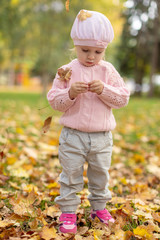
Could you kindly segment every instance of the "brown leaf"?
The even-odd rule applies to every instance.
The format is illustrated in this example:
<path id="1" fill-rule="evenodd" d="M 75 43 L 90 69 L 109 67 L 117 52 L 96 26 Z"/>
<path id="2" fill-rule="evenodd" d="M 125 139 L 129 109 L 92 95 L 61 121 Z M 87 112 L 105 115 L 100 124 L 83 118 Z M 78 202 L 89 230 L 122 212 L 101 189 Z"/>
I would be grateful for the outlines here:
<path id="1" fill-rule="evenodd" d="M 0 155 L 1 160 L 2 160 L 4 156 L 4 152 L 2 151 L 1 150 Z"/>
<path id="2" fill-rule="evenodd" d="M 0 174 L 0 179 L 3 183 L 4 182 L 6 181 L 10 178 L 4 175 Z"/>
<path id="3" fill-rule="evenodd" d="M 69 81 L 71 77 L 72 71 L 70 68 L 62 69 L 64 68 L 59 68 L 58 71 L 59 78 L 58 79 L 62 81 Z"/>
<path id="4" fill-rule="evenodd" d="M 44 124 L 42 128 L 43 133 L 46 133 L 49 129 L 51 124 L 52 118 L 52 116 L 48 117 L 44 122 Z"/>
<path id="5" fill-rule="evenodd" d="M 86 226 L 82 227 L 81 226 L 78 230 L 77 234 L 82 235 L 83 235 L 88 231 L 88 227 Z"/>

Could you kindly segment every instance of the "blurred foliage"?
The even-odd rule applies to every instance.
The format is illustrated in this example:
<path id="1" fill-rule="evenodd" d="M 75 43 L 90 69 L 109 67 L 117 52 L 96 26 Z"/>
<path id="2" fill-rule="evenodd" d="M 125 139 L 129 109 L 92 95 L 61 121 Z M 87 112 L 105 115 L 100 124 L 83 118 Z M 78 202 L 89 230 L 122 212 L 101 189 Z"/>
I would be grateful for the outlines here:
<path id="1" fill-rule="evenodd" d="M 153 80 L 153 75 L 159 72 L 160 70 L 160 31 L 159 27 L 160 23 L 160 4 L 159 0 L 144 0 L 142 1 L 136 0 L 134 1 L 128 1 L 128 7 L 123 11 L 124 25 L 120 43 L 117 52 L 117 60 L 120 65 L 120 71 L 126 75 L 134 78 L 137 84 L 142 85 L 145 77 L 150 78 L 150 90 L 152 95 L 154 91 Z"/>
<path id="2" fill-rule="evenodd" d="M 12 93 L 0 93 L 0 112 L 2 116 L 0 119 L 0 209 L 0 239 L 7 240 L 50 240 L 52 239 L 61 240 L 134 240 L 138 239 L 145 240 L 158 240 L 160 236 L 160 153 L 160 144 L 159 140 L 160 136 L 160 119 L 159 102 L 157 98 L 149 99 L 142 99 L 132 98 L 129 105 L 124 108 L 114 110 L 114 114 L 117 120 L 117 127 L 113 132 L 114 142 L 112 158 L 112 164 L 110 170 L 110 183 L 109 187 L 112 193 L 112 199 L 107 203 L 106 208 L 110 211 L 116 222 L 108 226 L 96 220 L 92 221 L 90 218 L 90 205 L 87 198 L 89 193 L 88 188 L 87 167 L 87 163 L 84 164 L 84 171 L 83 175 L 84 183 L 84 189 L 78 193 L 82 203 L 78 206 L 77 213 L 77 219 L 78 231 L 76 235 L 59 233 L 58 228 L 59 222 L 60 210 L 54 201 L 55 197 L 60 194 L 60 186 L 58 181 L 61 168 L 58 158 L 59 137 L 62 126 L 59 125 L 59 119 L 60 113 L 53 111 L 51 107 L 38 111 L 37 109 L 46 105 L 46 100 L 41 98 L 40 94 Z M 50 130 L 44 135 L 41 131 L 45 117 L 49 115 L 51 110 L 53 119 Z"/>
<path id="3" fill-rule="evenodd" d="M 108 18 L 114 23 L 116 39 L 120 34 L 122 29 L 122 21 L 119 21 L 120 13 L 123 7 L 123 0 L 119 1 L 111 1 L 107 2 L 103 0 L 98 1 L 88 0 L 78 0 L 70 1 L 70 9 L 68 13 L 65 8 L 65 0 L 34 0 L 30 1 L 26 0 L 9 0 L 11 1 L 1 0 L 0 17 L 0 60 L 4 69 L 8 70 L 13 67 L 14 63 L 20 63 L 25 62 L 29 64 L 32 71 L 32 74 L 46 77 L 50 74 L 50 77 L 55 74 L 57 68 L 69 61 L 69 49 L 73 47 L 72 41 L 70 38 L 70 31 L 75 17 L 81 8 L 100 11 L 108 16 Z"/>

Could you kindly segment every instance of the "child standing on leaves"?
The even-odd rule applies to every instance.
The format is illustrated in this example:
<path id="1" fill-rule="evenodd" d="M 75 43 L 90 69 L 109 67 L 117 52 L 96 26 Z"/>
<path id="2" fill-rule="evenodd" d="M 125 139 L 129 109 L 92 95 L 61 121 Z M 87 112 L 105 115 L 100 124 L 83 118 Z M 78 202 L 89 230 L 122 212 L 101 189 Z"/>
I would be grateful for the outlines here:
<path id="1" fill-rule="evenodd" d="M 109 175 L 108 172 L 111 163 L 112 147 L 113 143 L 111 130 L 115 129 L 116 123 L 112 111 L 112 107 L 117 109 L 127 105 L 129 98 L 129 92 L 120 76 L 111 63 L 102 60 L 104 56 L 106 47 L 113 39 L 114 35 L 112 26 L 107 17 L 100 13 L 93 11 L 81 10 L 78 14 L 72 27 L 71 34 L 76 50 L 77 58 L 60 68 L 54 80 L 52 89 L 48 93 L 48 100 L 53 109 L 58 110 L 64 113 L 59 122 L 64 126 L 59 141 L 59 160 L 62 166 L 62 172 L 60 175 L 60 195 L 54 200 L 59 205 L 62 212 L 60 219 L 60 225 L 59 230 L 64 233 L 76 233 L 77 229 L 75 213 L 80 200 L 76 193 L 83 189 L 83 167 L 86 160 L 88 163 L 88 168 L 87 172 L 88 180 L 88 188 L 90 192 L 89 199 L 91 206 L 91 218 L 98 217 L 102 223 L 108 224 L 109 221 L 114 222 L 114 220 L 106 208 L 106 202 L 111 199 L 111 194 L 108 188 Z"/>

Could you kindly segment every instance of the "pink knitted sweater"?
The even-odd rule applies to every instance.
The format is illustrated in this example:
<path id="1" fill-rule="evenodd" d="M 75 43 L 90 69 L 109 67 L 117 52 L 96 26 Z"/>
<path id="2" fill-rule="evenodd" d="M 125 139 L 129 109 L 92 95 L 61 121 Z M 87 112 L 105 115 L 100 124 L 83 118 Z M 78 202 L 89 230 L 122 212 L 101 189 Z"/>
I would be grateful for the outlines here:
<path id="1" fill-rule="evenodd" d="M 85 132 L 92 132 L 109 131 L 114 129 L 116 125 L 115 119 L 112 113 L 112 107 L 117 109 L 126 106 L 128 103 L 130 93 L 128 89 L 127 89 L 123 80 L 115 69 L 111 63 L 102 60 L 96 65 L 89 67 L 82 65 L 76 58 L 68 64 L 61 67 L 64 69 L 69 68 L 72 70 L 71 80 L 67 81 L 62 81 L 58 79 L 59 77 L 57 73 L 53 83 L 52 89 L 48 93 L 47 97 L 50 104 L 52 108 L 59 111 L 64 112 L 63 116 L 60 119 L 60 123 L 65 126 L 71 128 L 79 130 Z M 99 80 L 103 81 L 104 85 L 103 91 L 99 96 L 95 93 L 90 92 L 79 94 L 77 98 L 73 100 L 70 99 L 68 92 L 70 88 L 71 84 L 77 81 L 83 81 L 87 83 L 94 80 Z"/>

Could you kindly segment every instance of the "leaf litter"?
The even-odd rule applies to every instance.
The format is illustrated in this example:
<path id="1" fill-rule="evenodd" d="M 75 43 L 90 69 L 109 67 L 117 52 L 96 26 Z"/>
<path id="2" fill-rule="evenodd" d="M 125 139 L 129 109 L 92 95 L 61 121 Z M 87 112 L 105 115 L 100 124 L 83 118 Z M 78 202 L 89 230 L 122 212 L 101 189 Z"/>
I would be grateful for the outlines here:
<path id="1" fill-rule="evenodd" d="M 59 233 L 58 230 L 60 211 L 54 201 L 55 197 L 59 194 L 60 186 L 58 182 L 58 177 L 61 171 L 61 167 L 58 160 L 58 153 L 59 137 L 61 129 L 58 122 L 59 117 L 52 115 L 52 124 L 50 117 L 44 124 L 38 112 L 32 113 L 32 109 L 28 106 L 25 106 L 22 112 L 12 112 L 11 108 L 6 109 L 3 113 L 3 117 L 0 121 L 1 134 L 0 139 L 0 227 L 0 239 L 19 240 L 17 239 L 46 240 L 50 240 L 54 239 L 59 240 L 79 240 L 83 239 L 98 240 L 102 239 L 119 240 L 147 239 L 149 240 L 160 239 L 160 163 L 159 138 L 157 134 L 153 136 L 148 134 L 149 130 L 143 126 L 143 121 L 136 122 L 137 115 L 128 118 L 120 117 L 118 126 L 113 133 L 115 143 L 113 149 L 112 165 L 110 169 L 110 188 L 113 198 L 106 206 L 116 221 L 107 227 L 97 219 L 93 222 L 90 217 L 90 206 L 87 197 L 89 193 L 87 186 L 87 165 L 85 165 L 84 176 L 84 181 L 85 185 L 84 190 L 79 193 L 82 202 L 77 210 L 77 216 L 78 230 L 76 235 Z M 155 124 L 154 119 L 160 118 L 157 111 L 153 111 L 148 117 L 153 126 Z M 45 134 L 41 133 L 42 126 L 45 130 Z M 136 133 L 136 138 L 134 141 L 132 135 Z M 141 135 L 138 131 L 143 128 Z"/>

